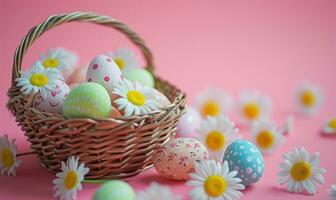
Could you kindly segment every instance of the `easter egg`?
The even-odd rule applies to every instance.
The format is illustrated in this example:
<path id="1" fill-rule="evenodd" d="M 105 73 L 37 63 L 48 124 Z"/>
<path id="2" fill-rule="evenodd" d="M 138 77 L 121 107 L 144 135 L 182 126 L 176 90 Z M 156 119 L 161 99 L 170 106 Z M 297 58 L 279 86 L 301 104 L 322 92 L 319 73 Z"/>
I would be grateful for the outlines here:
<path id="1" fill-rule="evenodd" d="M 167 106 L 171 104 L 171 101 L 162 93 L 154 88 L 150 88 L 151 92 L 150 90 L 150 97 L 155 99 L 159 104 L 159 108 L 161 108 Z"/>
<path id="2" fill-rule="evenodd" d="M 67 84 L 62 81 L 59 80 L 53 90 L 47 92 L 47 94 L 45 98 L 42 97 L 40 93 L 37 94 L 33 102 L 33 106 L 38 110 L 44 112 L 56 113 L 61 114 L 64 101 L 68 94 L 70 90 L 70 89 Z"/>
<path id="3" fill-rule="evenodd" d="M 121 117 L 121 113 L 117 110 L 119 109 L 114 108 L 116 107 L 111 106 L 111 110 L 109 116 L 111 118 L 116 118 Z"/>
<path id="4" fill-rule="evenodd" d="M 68 118 L 101 118 L 108 117 L 110 113 L 111 108 L 111 104 L 110 97 L 108 93 L 104 87 L 99 84 L 95 83 L 84 83 L 79 85 L 72 89 L 66 98 L 63 105 L 63 115 Z"/>
<path id="5" fill-rule="evenodd" d="M 159 174 L 169 179 L 178 180 L 185 180 L 189 179 L 189 173 L 194 171 L 194 163 L 202 160 L 207 158 L 208 154 L 207 150 L 203 144 L 192 138 L 177 138 L 171 140 L 164 145 L 158 150 L 154 153 L 153 159 L 154 165 Z"/>
<path id="6" fill-rule="evenodd" d="M 141 85 L 149 87 L 154 87 L 155 84 L 153 76 L 150 72 L 145 69 L 139 68 L 133 68 L 135 69 L 126 70 L 124 73 L 125 78 L 133 82 L 139 82 Z"/>
<path id="7" fill-rule="evenodd" d="M 234 170 L 238 172 L 237 177 L 242 180 L 242 184 L 246 186 L 250 185 L 259 181 L 263 174 L 264 168 L 264 162 L 263 157 L 261 153 L 257 147 L 249 141 L 240 139 L 235 141 L 228 146 L 226 150 L 224 156 L 224 160 L 228 161 L 230 171 Z"/>
<path id="8" fill-rule="evenodd" d="M 185 114 L 182 115 L 177 126 L 177 133 L 178 133 L 185 136 L 195 133 L 195 131 L 199 128 L 201 121 L 201 116 L 197 110 L 192 107 L 188 106 L 186 110 L 187 110 Z"/>
<path id="9" fill-rule="evenodd" d="M 79 85 L 78 83 L 72 83 L 67 86 L 71 87 L 69 88 L 72 89 Z"/>
<path id="10" fill-rule="evenodd" d="M 76 69 L 74 71 L 69 77 L 66 82 L 69 84 L 67 85 L 77 84 L 85 82 L 86 75 L 88 67 L 89 66 L 84 65 L 82 66 L 80 66 Z"/>
<path id="11" fill-rule="evenodd" d="M 123 181 L 117 180 L 111 180 L 113 181 L 109 181 L 101 185 L 94 195 L 93 200 L 135 200 L 135 195 L 134 191 L 130 185 Z"/>
<path id="12" fill-rule="evenodd" d="M 93 82 L 98 83 L 105 87 L 107 91 L 111 91 L 114 87 L 117 84 L 122 80 L 123 76 L 118 66 L 113 60 L 113 59 L 108 56 L 104 55 L 98 55 L 90 62 L 86 75 L 86 81 L 89 82 Z"/>

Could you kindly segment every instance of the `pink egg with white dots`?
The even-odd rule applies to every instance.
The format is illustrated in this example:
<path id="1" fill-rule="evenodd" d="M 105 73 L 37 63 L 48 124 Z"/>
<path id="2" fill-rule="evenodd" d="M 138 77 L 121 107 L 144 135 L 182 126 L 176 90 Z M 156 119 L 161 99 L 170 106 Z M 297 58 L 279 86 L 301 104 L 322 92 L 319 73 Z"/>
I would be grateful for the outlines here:
<path id="1" fill-rule="evenodd" d="M 94 82 L 100 84 L 105 87 L 106 90 L 110 92 L 115 86 L 117 84 L 123 79 L 123 75 L 118 66 L 111 57 L 110 57 L 106 55 L 99 55 L 95 57 L 94 57 L 92 61 L 91 61 L 87 70 L 86 77 L 86 81 L 89 82 Z"/>
<path id="2" fill-rule="evenodd" d="M 45 98 L 42 97 L 40 93 L 37 94 L 33 102 L 33 106 L 38 110 L 43 112 L 47 112 L 54 113 L 62 114 L 62 109 L 64 101 L 68 94 L 70 90 L 69 86 L 65 83 L 64 82 L 59 80 L 53 90 L 47 92 L 47 94 Z"/>

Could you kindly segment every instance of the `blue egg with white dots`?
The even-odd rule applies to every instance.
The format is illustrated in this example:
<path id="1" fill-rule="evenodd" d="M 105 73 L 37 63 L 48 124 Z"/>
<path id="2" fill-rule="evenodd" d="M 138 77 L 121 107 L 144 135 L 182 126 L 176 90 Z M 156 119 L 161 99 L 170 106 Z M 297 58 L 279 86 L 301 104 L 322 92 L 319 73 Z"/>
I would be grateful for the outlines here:
<path id="1" fill-rule="evenodd" d="M 228 146 L 225 152 L 224 157 L 224 161 L 227 161 L 229 166 L 230 171 L 234 170 L 238 172 L 237 177 L 243 181 L 241 183 L 246 186 L 253 184 L 260 180 L 263 174 L 264 170 L 264 162 L 263 157 L 261 153 L 257 147 L 252 143 L 246 140 L 239 139 L 235 141 Z"/>

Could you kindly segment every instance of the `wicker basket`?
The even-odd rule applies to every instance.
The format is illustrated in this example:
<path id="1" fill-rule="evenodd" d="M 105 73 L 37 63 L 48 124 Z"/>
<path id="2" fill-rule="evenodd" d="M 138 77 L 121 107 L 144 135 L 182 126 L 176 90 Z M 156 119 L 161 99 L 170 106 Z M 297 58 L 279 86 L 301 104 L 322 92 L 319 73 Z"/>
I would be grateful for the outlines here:
<path id="1" fill-rule="evenodd" d="M 65 119 L 63 116 L 51 113 L 40 112 L 32 107 L 32 103 L 34 95 L 26 96 L 21 93 L 14 80 L 19 76 L 23 57 L 30 45 L 46 31 L 52 28 L 65 23 L 74 21 L 85 22 L 90 22 L 114 28 L 126 35 L 142 52 L 147 64 L 146 68 L 153 73 L 154 66 L 151 53 L 141 38 L 127 26 L 114 18 L 93 13 L 81 12 L 74 12 L 74 13 L 55 15 L 50 17 L 42 23 L 32 28 L 15 51 L 12 75 L 12 85 L 8 92 L 9 100 L 7 106 L 11 112 L 15 115 L 16 120 L 21 127 L 31 144 L 31 148 L 38 156 L 43 167 L 47 168 L 50 172 L 55 173 L 60 172 L 60 164 L 70 156 L 75 155 L 91 169 L 87 178 L 124 178 L 136 175 L 152 167 L 152 156 L 155 150 L 174 136 L 177 122 L 185 109 L 185 94 L 172 85 L 154 75 L 157 89 L 162 92 L 172 101 L 171 105 L 146 115 L 126 118 L 92 119 L 83 118 L 77 119 Z"/>

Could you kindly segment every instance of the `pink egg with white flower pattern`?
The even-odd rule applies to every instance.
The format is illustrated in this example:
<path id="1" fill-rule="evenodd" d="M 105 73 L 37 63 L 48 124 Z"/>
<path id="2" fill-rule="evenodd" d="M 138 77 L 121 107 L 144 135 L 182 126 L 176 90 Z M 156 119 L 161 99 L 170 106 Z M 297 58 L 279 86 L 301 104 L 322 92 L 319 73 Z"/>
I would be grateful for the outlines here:
<path id="1" fill-rule="evenodd" d="M 105 87 L 106 90 L 110 93 L 116 84 L 118 84 L 123 78 L 122 72 L 120 70 L 118 66 L 111 57 L 104 55 L 98 55 L 91 61 L 87 70 L 86 77 L 86 81 L 89 82 L 94 82 L 99 84 Z"/>
<path id="2" fill-rule="evenodd" d="M 178 180 L 186 180 L 190 178 L 188 173 L 194 172 L 194 163 L 208 158 L 208 153 L 206 148 L 203 144 L 196 140 L 192 138 L 177 138 L 171 140 L 164 145 L 154 154 L 153 159 L 154 165 L 157 171 L 163 176 L 169 179 Z"/>
<path id="3" fill-rule="evenodd" d="M 65 83 L 64 82 L 59 80 L 53 90 L 47 92 L 47 95 L 44 99 L 39 92 L 34 99 L 33 105 L 38 111 L 54 113 L 62 114 L 62 109 L 64 101 L 70 90 L 69 86 Z"/>

